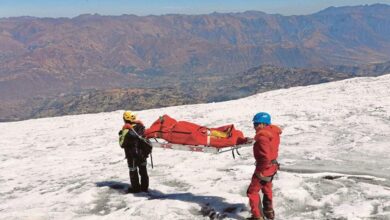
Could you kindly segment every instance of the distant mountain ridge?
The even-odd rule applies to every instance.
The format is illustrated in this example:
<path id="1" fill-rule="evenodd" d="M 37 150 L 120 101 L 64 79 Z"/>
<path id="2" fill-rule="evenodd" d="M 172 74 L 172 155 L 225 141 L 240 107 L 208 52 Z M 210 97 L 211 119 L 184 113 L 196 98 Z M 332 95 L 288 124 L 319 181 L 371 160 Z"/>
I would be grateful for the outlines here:
<path id="1" fill-rule="evenodd" d="M 262 65 L 288 69 L 292 67 L 308 69 L 319 68 L 326 71 L 344 73 L 349 77 L 356 75 L 354 68 L 369 63 L 378 63 L 390 60 L 390 6 L 383 4 L 347 7 L 331 7 L 314 14 L 298 16 L 285 16 L 254 11 L 239 13 L 214 13 L 206 15 L 185 15 L 141 16 L 129 15 L 115 16 L 83 15 L 73 18 L 40 18 L 28 17 L 0 18 L 0 116 L 1 120 L 17 120 L 23 118 L 79 112 L 89 112 L 86 107 L 72 102 L 89 103 L 77 101 L 80 94 L 86 94 L 99 100 L 105 93 L 110 94 L 117 89 L 124 89 L 120 93 L 137 89 L 147 94 L 156 90 L 139 106 L 144 106 L 148 100 L 157 105 L 158 90 L 177 99 L 168 104 L 181 104 L 205 101 L 224 100 L 254 93 L 253 88 L 247 89 L 241 79 L 252 77 L 249 71 L 243 71 Z M 284 78 L 285 82 L 281 81 L 280 75 L 268 75 L 270 79 L 277 80 L 277 85 L 269 89 L 295 85 L 289 81 L 295 78 Z M 28 114 L 22 116 L 12 111 L 23 106 L 29 109 Z M 306 79 L 300 79 L 304 83 L 317 83 L 317 79 L 305 74 Z M 124 105 L 117 103 L 110 107 L 100 107 L 97 111 L 117 108 Z M 214 96 L 211 92 L 216 86 L 225 92 Z M 66 103 L 74 103 L 73 107 L 66 107 L 54 102 L 64 103 L 66 98 Z M 258 91 L 264 91 L 264 84 L 253 86 Z M 47 106 L 51 109 L 47 115 Z M 333 66 L 339 69 L 328 69 Z M 72 96 L 75 100 L 69 100 Z"/>
<path id="2" fill-rule="evenodd" d="M 315 66 L 364 64 L 370 62 L 380 62 L 390 60 L 390 6 L 381 4 L 366 6 L 342 7 L 338 8 L 332 7 L 314 14 L 301 16 L 281 16 L 252 11 L 241 13 L 216 13 L 205 15 L 179 15 L 145 16 L 126 15 L 118 16 L 83 15 L 73 18 L 44 18 L 22 17 L 0 19 L 0 100 L 13 100 L 38 95 L 48 95 L 90 89 L 104 89 L 120 87 L 124 88 L 142 83 L 137 81 L 141 77 L 168 75 L 178 76 L 196 74 L 230 74 L 264 64 L 288 67 L 311 67 Z"/>

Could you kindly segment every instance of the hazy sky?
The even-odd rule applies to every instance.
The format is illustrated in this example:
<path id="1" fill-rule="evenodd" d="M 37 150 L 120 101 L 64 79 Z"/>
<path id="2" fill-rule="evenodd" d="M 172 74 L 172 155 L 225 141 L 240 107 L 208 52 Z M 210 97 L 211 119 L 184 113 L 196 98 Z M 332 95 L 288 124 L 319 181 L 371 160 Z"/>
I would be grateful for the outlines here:
<path id="1" fill-rule="evenodd" d="M 117 15 L 126 14 L 147 15 L 151 14 L 158 15 L 171 13 L 192 14 L 200 14 L 216 12 L 240 12 L 248 10 L 256 10 L 268 13 L 277 13 L 285 15 L 290 15 L 309 14 L 330 6 L 339 6 L 368 4 L 381 3 L 390 4 L 390 0 L 379 1 L 369 0 L 65 0 L 61 1 L 53 0 L 0 0 L 0 17 L 26 16 L 53 17 L 73 17 L 80 14 L 91 13 L 96 13 L 104 15 Z"/>

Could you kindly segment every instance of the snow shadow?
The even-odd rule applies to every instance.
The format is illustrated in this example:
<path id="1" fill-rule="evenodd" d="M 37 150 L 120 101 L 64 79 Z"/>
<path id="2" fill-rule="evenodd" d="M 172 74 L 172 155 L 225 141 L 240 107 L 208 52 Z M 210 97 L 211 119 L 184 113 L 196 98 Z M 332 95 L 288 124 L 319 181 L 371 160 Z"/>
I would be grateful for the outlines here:
<path id="1" fill-rule="evenodd" d="M 97 187 L 109 187 L 109 188 L 119 192 L 120 193 L 126 193 L 128 189 L 129 187 L 130 189 L 130 185 L 127 183 L 120 182 L 116 181 L 104 181 L 100 182 L 97 182 L 95 183 Z"/>
<path id="2" fill-rule="evenodd" d="M 237 219 L 241 220 L 242 219 L 246 219 L 238 214 L 244 211 L 248 211 L 246 205 L 242 203 L 230 203 L 226 202 L 224 198 L 215 196 L 207 196 L 195 195 L 191 193 L 170 193 L 166 194 L 156 190 L 149 190 L 149 193 L 134 194 L 135 196 L 146 197 L 150 200 L 176 200 L 186 202 L 196 203 L 200 205 L 201 209 L 198 213 L 204 216 L 208 216 L 211 219 L 222 219 L 228 217 L 228 218 Z"/>
<path id="3" fill-rule="evenodd" d="M 246 219 L 238 214 L 241 212 L 248 211 L 246 205 L 242 203 L 230 203 L 226 202 L 224 198 L 215 196 L 207 196 L 195 195 L 191 193 L 168 193 L 166 194 L 159 191 L 150 189 L 148 193 L 140 192 L 142 193 L 133 193 L 132 195 L 136 197 L 145 197 L 149 200 L 175 200 L 199 204 L 201 208 L 198 213 L 199 215 L 207 216 L 211 219 L 221 219 L 228 218 L 240 220 Z M 101 182 L 97 182 L 95 183 L 97 187 L 107 187 L 118 192 L 122 194 L 127 193 L 127 189 L 130 188 L 130 185 L 126 183 L 115 181 L 103 181 Z"/>

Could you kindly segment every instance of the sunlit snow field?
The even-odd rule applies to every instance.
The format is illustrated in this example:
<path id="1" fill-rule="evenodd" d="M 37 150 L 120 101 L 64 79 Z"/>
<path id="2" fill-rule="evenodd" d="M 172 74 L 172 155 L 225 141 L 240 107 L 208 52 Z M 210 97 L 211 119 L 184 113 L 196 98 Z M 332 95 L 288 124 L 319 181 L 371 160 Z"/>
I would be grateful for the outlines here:
<path id="1" fill-rule="evenodd" d="M 255 166 L 251 147 L 240 148 L 241 155 L 234 160 L 229 152 L 217 155 L 182 151 L 166 150 L 155 148 L 153 153 L 154 169 L 149 166 L 150 184 L 150 193 L 124 194 L 129 182 L 128 170 L 123 151 L 118 145 L 117 134 L 122 125 L 122 111 L 115 112 L 39 119 L 0 124 L 0 219 L 208 219 L 212 217 L 230 219 L 241 219 L 250 216 L 246 191 Z M 136 112 L 147 127 L 163 113 L 180 120 L 185 120 L 211 127 L 232 123 L 247 136 L 254 137 L 251 119 L 257 111 L 267 111 L 272 115 L 274 123 L 283 129 L 279 160 L 283 167 L 274 181 L 274 205 L 277 219 L 390 219 L 390 74 L 375 78 L 358 78 L 325 84 L 279 90 L 255 95 L 247 98 L 227 102 L 181 106 Z"/>

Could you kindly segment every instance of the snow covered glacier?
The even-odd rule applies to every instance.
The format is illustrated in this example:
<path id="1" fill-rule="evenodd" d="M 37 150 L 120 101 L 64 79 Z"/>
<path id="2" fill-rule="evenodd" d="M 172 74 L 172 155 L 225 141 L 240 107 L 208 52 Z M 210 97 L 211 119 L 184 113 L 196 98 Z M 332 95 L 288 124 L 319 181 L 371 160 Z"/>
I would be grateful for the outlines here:
<path id="1" fill-rule="evenodd" d="M 241 156 L 234 160 L 229 152 L 219 155 L 191 152 L 153 149 L 154 169 L 149 168 L 151 193 L 124 194 L 123 190 L 128 186 L 128 171 L 122 150 L 118 145 L 117 134 L 122 125 L 121 110 L 117 112 L 38 119 L 0 124 L 0 219 L 201 219 L 208 219 L 212 217 L 230 219 L 242 219 L 249 216 L 246 192 L 254 167 L 251 147 L 240 149 Z M 277 219 L 390 219 L 390 74 L 375 78 L 357 78 L 331 83 L 272 91 L 237 100 L 217 103 L 190 105 L 148 110 L 138 112 L 139 118 L 148 126 L 161 114 L 168 114 L 179 120 L 186 120 L 212 127 L 233 123 L 248 136 L 253 136 L 251 118 L 257 111 L 268 111 L 273 117 L 273 122 L 283 128 L 282 142 L 280 148 L 280 160 L 282 168 L 274 182 L 275 206 Z"/>

